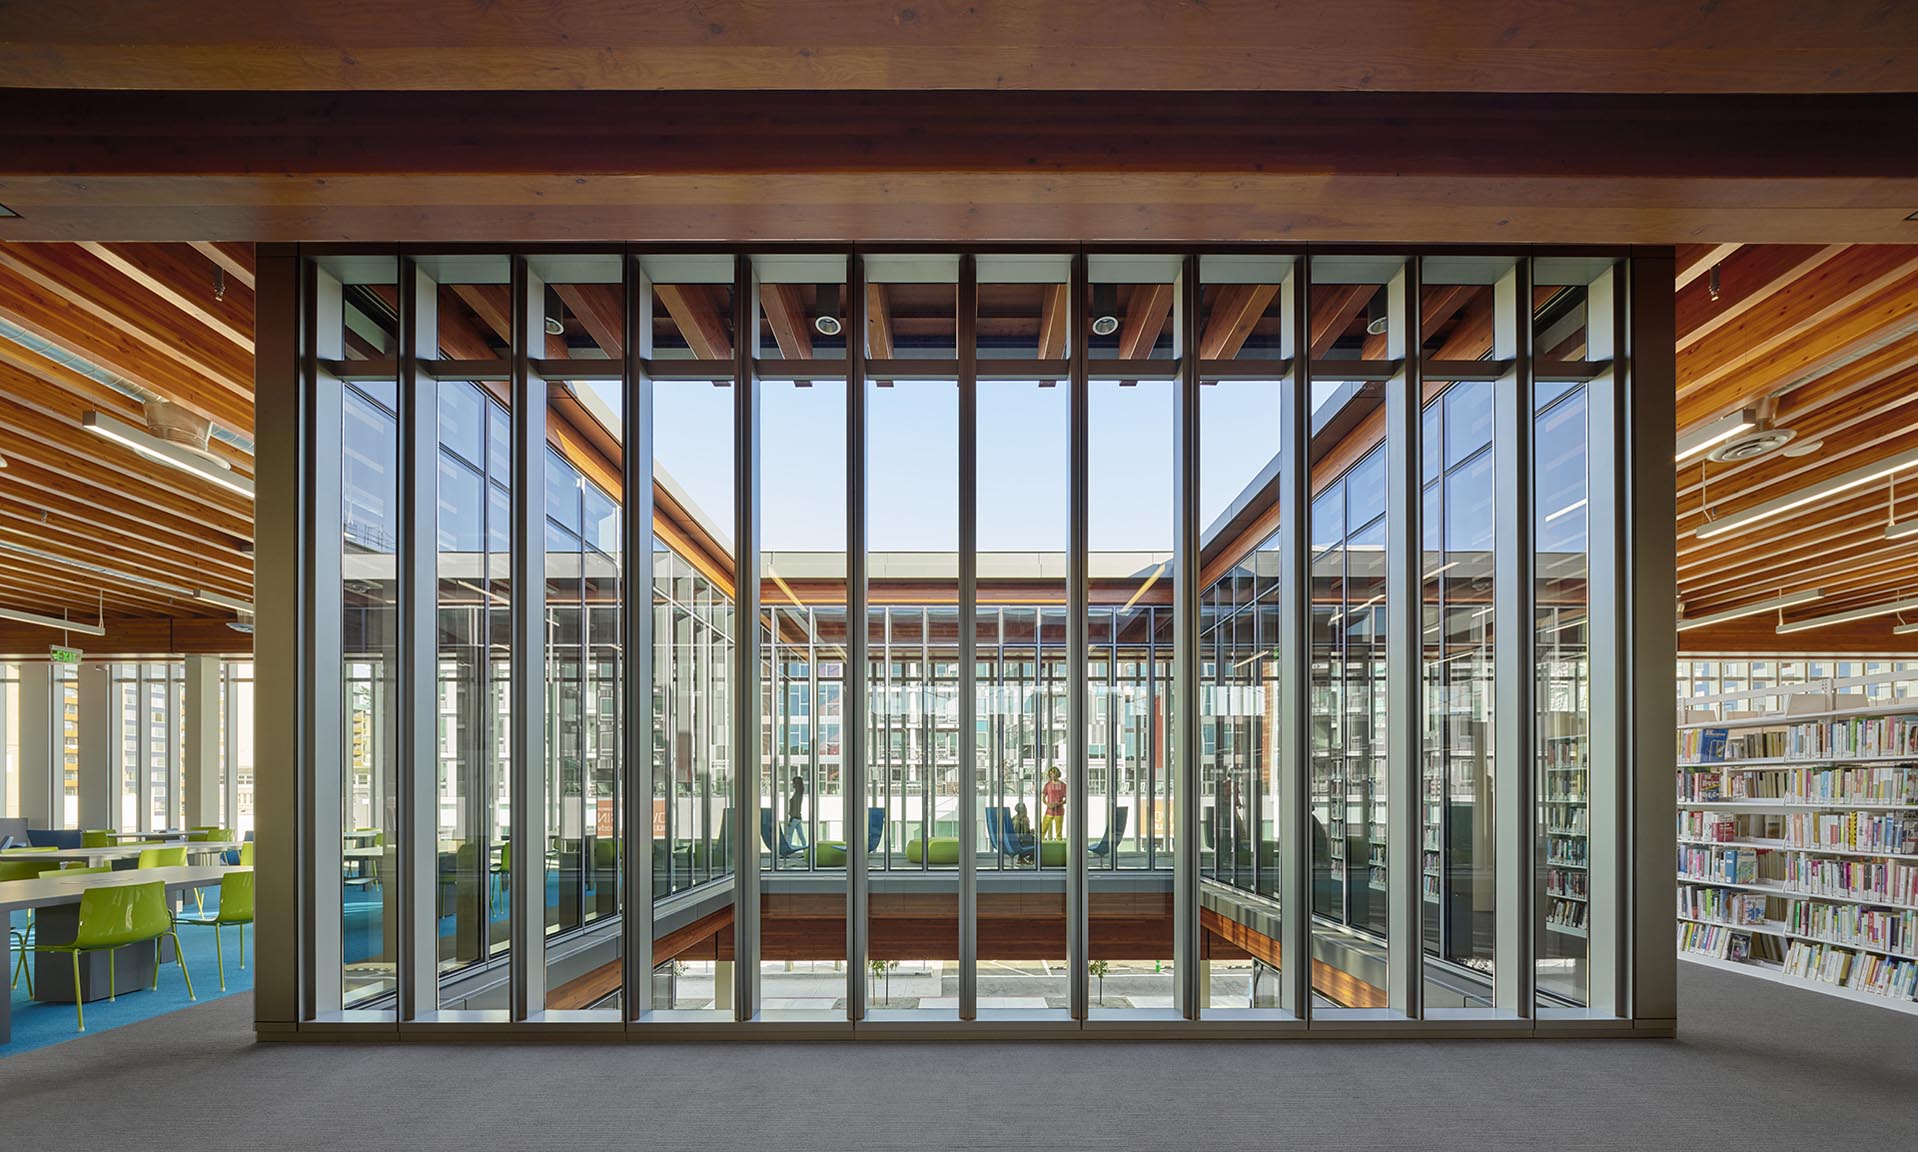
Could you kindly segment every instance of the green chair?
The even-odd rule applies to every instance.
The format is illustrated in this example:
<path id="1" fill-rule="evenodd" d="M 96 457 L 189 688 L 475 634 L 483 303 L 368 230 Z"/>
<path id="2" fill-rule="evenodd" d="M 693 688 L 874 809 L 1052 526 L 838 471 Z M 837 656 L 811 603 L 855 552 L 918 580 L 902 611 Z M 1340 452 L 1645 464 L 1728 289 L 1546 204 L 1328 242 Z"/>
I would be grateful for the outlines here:
<path id="1" fill-rule="evenodd" d="M 161 867 L 177 867 L 186 865 L 187 849 L 182 845 L 172 847 L 150 847 L 142 849 L 137 860 L 136 867 L 141 869 Z"/>
<path id="2" fill-rule="evenodd" d="M 113 829 L 99 829 L 95 830 L 82 830 L 81 848 L 103 848 L 113 846 L 113 838 L 116 833 Z"/>
<path id="3" fill-rule="evenodd" d="M 239 849 L 239 866 L 246 867 L 252 867 L 254 863 L 254 841 L 245 841 Z"/>
<path id="4" fill-rule="evenodd" d="M 67 952 L 72 958 L 78 1031 L 85 1031 L 80 959 L 82 953 L 105 950 L 109 959 L 109 1001 L 117 999 L 115 949 L 151 940 L 155 950 L 154 990 L 158 987 L 162 939 L 171 936 L 190 1000 L 196 999 L 167 901 L 164 884 L 158 881 L 139 884 L 118 884 L 85 889 L 81 894 L 75 937 L 70 943 L 52 945 L 35 942 L 34 952 Z"/>
<path id="5" fill-rule="evenodd" d="M 23 929 L 8 928 L 12 946 L 18 954 L 9 986 L 17 987 L 24 972 L 29 996 L 32 992 L 31 968 L 26 964 L 26 953 L 30 949 L 34 932 L 34 912 L 28 908 Z M 0 861 L 0 882 L 33 879 L 45 873 L 59 870 L 59 861 L 9 859 Z"/>
<path id="6" fill-rule="evenodd" d="M 61 876 L 67 876 L 97 874 L 105 874 L 114 871 L 110 865 L 97 865 L 83 866 L 75 864 L 67 866 L 61 870 Z"/>
<path id="7" fill-rule="evenodd" d="M 226 991 L 221 927 L 229 925 L 237 926 L 239 934 L 239 967 L 245 969 L 245 926 L 254 922 L 254 874 L 250 872 L 228 873 L 221 878 L 218 907 L 214 916 L 176 917 L 175 925 L 211 926 L 214 930 L 221 991 Z"/>
<path id="8" fill-rule="evenodd" d="M 216 826 L 210 826 L 187 830 L 186 841 L 190 843 L 201 843 L 226 841 L 231 838 L 226 831 Z"/>

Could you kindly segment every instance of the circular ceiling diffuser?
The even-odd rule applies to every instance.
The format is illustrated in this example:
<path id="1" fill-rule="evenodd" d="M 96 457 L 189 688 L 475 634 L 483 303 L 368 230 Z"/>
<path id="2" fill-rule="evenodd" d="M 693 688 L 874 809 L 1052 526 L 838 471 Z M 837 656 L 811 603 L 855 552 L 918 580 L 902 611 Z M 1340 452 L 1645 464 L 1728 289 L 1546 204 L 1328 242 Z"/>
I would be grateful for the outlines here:
<path id="1" fill-rule="evenodd" d="M 1749 461 L 1769 454 L 1782 448 L 1796 436 L 1795 430 L 1763 427 L 1730 438 L 1713 449 L 1708 458 L 1715 462 L 1733 463 Z"/>

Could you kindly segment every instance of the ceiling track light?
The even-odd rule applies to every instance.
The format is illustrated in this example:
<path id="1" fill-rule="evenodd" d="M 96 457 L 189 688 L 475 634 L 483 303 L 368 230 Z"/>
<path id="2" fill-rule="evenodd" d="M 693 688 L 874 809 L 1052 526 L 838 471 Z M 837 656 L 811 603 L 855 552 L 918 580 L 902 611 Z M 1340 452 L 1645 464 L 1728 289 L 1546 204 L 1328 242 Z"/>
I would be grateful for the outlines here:
<path id="1" fill-rule="evenodd" d="M 1682 618 L 1677 621 L 1676 628 L 1679 632 L 1813 602 L 1822 598 L 1822 591 L 1813 589 L 1754 602 L 1735 608 L 1691 618 Z"/>
<path id="2" fill-rule="evenodd" d="M 185 449 L 172 444 L 104 412 L 90 411 L 83 416 L 82 427 L 88 431 L 119 443 L 149 459 L 172 467 L 251 499 L 254 495 L 254 484 L 245 477 L 234 475 L 231 470 Z"/>
<path id="3" fill-rule="evenodd" d="M 1804 489 L 1706 523 L 1695 530 L 1695 538 L 1706 539 L 1750 527 L 1831 496 L 1887 478 L 1904 469 L 1918 466 L 1918 450 L 1911 450 L 1827 479 Z"/>
<path id="4" fill-rule="evenodd" d="M 1781 635 L 1852 622 L 1909 611 L 1918 611 L 1918 599 L 1908 599 L 1880 605 L 1869 606 L 1828 615 L 1780 624 L 1776 632 Z"/>

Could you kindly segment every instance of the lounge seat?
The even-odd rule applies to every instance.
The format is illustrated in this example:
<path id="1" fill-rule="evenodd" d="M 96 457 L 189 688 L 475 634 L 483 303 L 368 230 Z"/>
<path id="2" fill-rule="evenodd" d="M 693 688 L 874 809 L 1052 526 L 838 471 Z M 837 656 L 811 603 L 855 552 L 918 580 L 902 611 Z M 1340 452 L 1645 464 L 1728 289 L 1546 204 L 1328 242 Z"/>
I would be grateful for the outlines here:
<path id="1" fill-rule="evenodd" d="M 942 866 L 957 865 L 959 856 L 959 842 L 957 837 L 935 837 L 931 839 L 929 853 L 922 838 L 915 837 L 906 843 L 906 857 L 909 862 L 915 864 L 928 863 L 932 866 Z M 929 855 L 929 861 L 921 859 Z"/>
<path id="2" fill-rule="evenodd" d="M 813 861 L 815 867 L 830 868 L 847 866 L 847 846 L 845 841 L 821 841 L 815 846 Z M 886 821 L 884 807 L 870 807 L 868 811 L 867 842 L 867 851 L 869 855 L 877 849 L 883 837 Z"/>

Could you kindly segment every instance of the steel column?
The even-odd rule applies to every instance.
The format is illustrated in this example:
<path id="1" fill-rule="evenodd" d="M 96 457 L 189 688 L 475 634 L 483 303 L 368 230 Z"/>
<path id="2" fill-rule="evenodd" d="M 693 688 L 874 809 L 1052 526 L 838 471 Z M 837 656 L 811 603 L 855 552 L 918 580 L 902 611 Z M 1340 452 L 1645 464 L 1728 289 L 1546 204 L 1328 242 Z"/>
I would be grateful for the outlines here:
<path id="1" fill-rule="evenodd" d="M 625 892 L 622 948 L 625 1020 L 639 1020 L 652 1010 L 654 852 L 652 807 L 656 774 L 654 732 L 656 650 L 654 589 L 653 384 L 643 366 L 653 355 L 652 286 L 639 258 L 628 255 L 622 261 L 625 298 L 623 356 L 621 569 L 623 708 L 621 784 L 624 852 L 622 858 Z"/>
<path id="2" fill-rule="evenodd" d="M 510 861 L 511 1019 L 521 1021 L 537 1018 L 545 1009 L 546 750 L 545 694 L 548 632 L 545 589 L 545 548 L 547 385 L 531 368 L 533 345 L 544 343 L 544 286 L 521 255 L 511 259 L 511 575 L 512 579 L 510 701 Z"/>
<path id="3" fill-rule="evenodd" d="M 734 1011 L 737 1020 L 751 1020 L 758 1014 L 760 915 L 759 791 L 761 784 L 761 671 L 759 495 L 760 467 L 760 395 L 754 355 L 759 329 L 757 280 L 750 256 L 736 256 L 735 274 L 734 487 L 734 658 L 729 696 L 732 722 L 729 744 L 733 761 L 735 870 L 734 887 L 735 910 Z"/>
<path id="4" fill-rule="evenodd" d="M 1421 292 L 1420 257 L 1412 256 L 1388 286 L 1388 355 L 1402 363 L 1398 375 L 1386 385 L 1387 546 L 1386 550 L 1387 692 L 1387 848 L 1388 1004 L 1394 1014 L 1416 1019 L 1422 1015 L 1423 966 L 1421 834 L 1423 803 L 1421 753 L 1423 724 L 1422 661 L 1423 655 L 1422 406 L 1420 306 Z"/>
<path id="5" fill-rule="evenodd" d="M 1089 702 L 1087 617 L 1089 605 L 1088 554 L 1089 381 L 1086 341 L 1089 330 L 1087 257 L 1082 252 L 1073 256 L 1070 309 L 1069 541 L 1066 637 L 1067 732 L 1067 954 L 1072 1018 L 1086 1019 L 1090 1001 L 1087 966 L 1089 957 L 1087 865 L 1087 771 Z"/>
<path id="6" fill-rule="evenodd" d="M 977 840 L 978 836 L 977 543 L 978 511 L 977 486 L 978 422 L 977 367 L 977 281 L 975 257 L 969 254 L 960 258 L 956 324 L 959 367 L 958 392 L 958 504 L 959 750 L 960 884 L 959 903 L 960 1019 L 975 1019 L 977 1010 Z"/>
<path id="7" fill-rule="evenodd" d="M 1495 286 L 1494 358 L 1511 362 L 1512 368 L 1494 384 L 1493 442 L 1496 502 L 1494 536 L 1494 811 L 1496 827 L 1494 1005 L 1500 1013 L 1530 1018 L 1535 1012 L 1536 959 L 1544 929 L 1536 909 L 1543 876 L 1536 867 L 1537 831 L 1535 731 L 1535 599 L 1532 329 L 1532 281 L 1530 261 L 1522 258 Z"/>
<path id="8" fill-rule="evenodd" d="M 1174 421 L 1175 535 L 1172 565 L 1173 590 L 1172 731 L 1173 764 L 1172 803 L 1174 895 L 1173 916 L 1174 1011 L 1188 1019 L 1197 1019 L 1203 999 L 1198 962 L 1201 950 L 1199 923 L 1199 764 L 1201 748 L 1200 665 L 1201 491 L 1201 390 L 1197 325 L 1199 313 L 1199 272 L 1197 256 L 1185 256 L 1175 286 L 1174 351 L 1179 363 Z M 1108 781 L 1112 781 L 1117 741 L 1108 740 Z M 1109 694 L 1109 707 L 1116 707 L 1117 693 Z"/>
<path id="9" fill-rule="evenodd" d="M 863 260 L 854 255 L 848 265 L 848 298 L 860 311 L 860 321 L 850 327 L 861 338 L 848 340 L 848 374 L 846 394 L 846 653 L 841 692 L 842 787 L 847 800 L 847 1017 L 854 1022 L 865 1019 L 870 865 L 864 812 L 870 803 L 867 791 L 867 766 L 873 729 L 869 697 L 869 626 L 867 618 L 866 425 L 867 403 L 863 333 L 864 283 Z"/>
<path id="10" fill-rule="evenodd" d="M 306 336 L 305 444 L 301 535 L 310 552 L 298 575 L 302 578 L 302 721 L 306 737 L 299 842 L 306 897 L 300 928 L 304 937 L 302 1019 L 337 1014 L 342 1009 L 341 886 L 343 729 L 344 725 L 342 589 L 343 583 L 342 383 L 320 367 L 320 361 L 342 356 L 344 326 L 342 286 L 334 277 L 309 262 L 302 267 L 304 283 L 302 320 Z"/>
<path id="11" fill-rule="evenodd" d="M 1636 249 L 1626 268 L 1625 299 L 1611 302 L 1623 333 L 1625 373 L 1622 414 L 1611 439 L 1610 455 L 1594 458 L 1625 478 L 1621 520 L 1627 545 L 1624 582 L 1626 699 L 1624 756 L 1615 761 L 1620 778 L 1609 802 L 1619 804 L 1622 818 L 1612 840 L 1593 839 L 1594 846 L 1620 863 L 1626 887 L 1614 940 L 1602 942 L 1618 967 L 1601 986 L 1602 967 L 1593 966 L 1593 1009 L 1628 1016 L 1640 1028 L 1669 1029 L 1676 1023 L 1675 924 L 1670 904 L 1676 849 L 1670 822 L 1671 735 L 1676 724 L 1675 543 L 1675 474 L 1669 463 L 1675 451 L 1674 256 L 1670 248 Z"/>
<path id="12" fill-rule="evenodd" d="M 399 521 L 397 545 L 398 611 L 398 780 L 397 795 L 398 883 L 397 891 L 398 1011 L 400 1021 L 414 1020 L 438 1006 L 438 650 L 437 646 L 439 383 L 419 365 L 437 357 L 437 284 L 408 257 L 398 265 L 399 388 Z"/>
<path id="13" fill-rule="evenodd" d="M 1281 286 L 1285 352 L 1292 366 L 1282 395 L 1279 502 L 1280 585 L 1279 812 L 1281 875 L 1281 1005 L 1301 1021 L 1310 1016 L 1310 979 L 1312 842 L 1308 789 L 1310 746 L 1310 536 L 1309 532 L 1311 419 L 1309 353 L 1311 325 L 1310 256 L 1301 254 Z"/>

